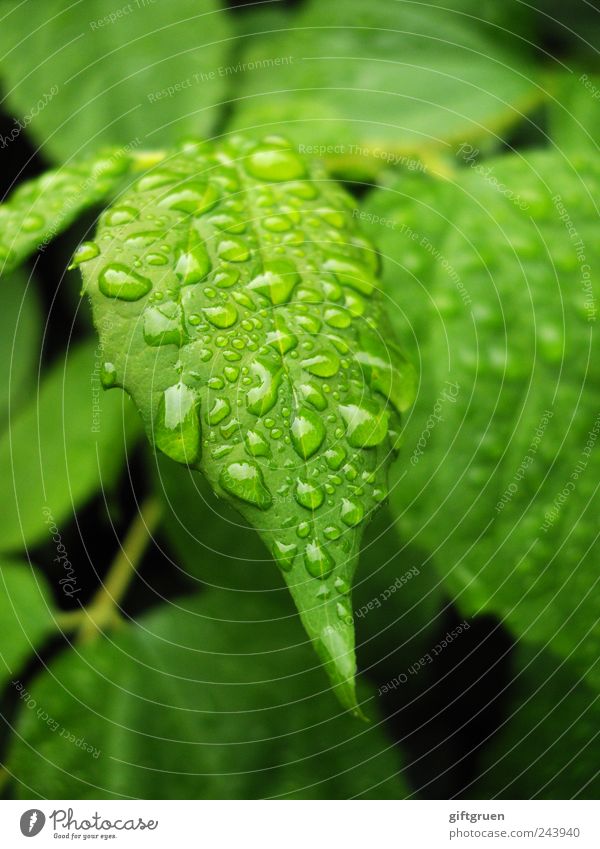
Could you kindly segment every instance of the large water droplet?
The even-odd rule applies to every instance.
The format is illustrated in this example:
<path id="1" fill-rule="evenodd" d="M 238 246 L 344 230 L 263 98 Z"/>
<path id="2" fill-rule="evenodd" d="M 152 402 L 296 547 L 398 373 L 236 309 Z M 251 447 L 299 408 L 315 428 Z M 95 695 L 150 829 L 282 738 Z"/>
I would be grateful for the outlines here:
<path id="1" fill-rule="evenodd" d="M 217 425 L 229 415 L 231 411 L 230 402 L 225 398 L 216 398 L 207 414 L 207 420 L 210 425 Z"/>
<path id="2" fill-rule="evenodd" d="M 138 274 L 122 264 L 115 263 L 105 267 L 99 275 L 99 289 L 106 296 L 128 301 L 135 301 L 147 294 L 152 289 L 152 284 L 149 279 Z"/>
<path id="3" fill-rule="evenodd" d="M 261 469 L 254 463 L 246 461 L 231 463 L 222 470 L 219 479 L 220 486 L 227 492 L 246 502 L 263 510 L 268 509 L 272 503 L 271 494 L 265 484 Z"/>
<path id="4" fill-rule="evenodd" d="M 164 392 L 159 404 L 157 422 L 154 433 L 154 439 L 157 447 L 172 459 L 178 462 L 190 464 L 195 462 L 199 459 L 201 442 L 201 429 L 198 411 L 198 400 L 195 392 L 182 382 L 170 387 Z"/>
<path id="5" fill-rule="evenodd" d="M 333 376 L 339 371 L 340 363 L 338 356 L 332 352 L 322 351 L 309 358 L 302 360 L 301 364 L 304 369 L 315 376 L 324 377 L 329 377 Z"/>
<path id="6" fill-rule="evenodd" d="M 240 239 L 229 238 L 222 241 L 218 244 L 217 252 L 220 258 L 232 262 L 244 262 L 249 258 L 250 252 L 246 243 Z"/>
<path id="7" fill-rule="evenodd" d="M 378 445 L 384 440 L 388 432 L 388 416 L 385 410 L 380 410 L 375 402 L 365 398 L 356 404 L 340 405 L 339 409 L 346 426 L 346 434 L 349 444 L 354 447 L 364 448 Z"/>
<path id="8" fill-rule="evenodd" d="M 244 440 L 247 452 L 253 456 L 259 456 L 268 457 L 271 453 L 269 445 L 266 439 L 258 432 L 254 430 L 248 430 L 245 434 Z"/>
<path id="9" fill-rule="evenodd" d="M 311 383 L 307 382 L 297 386 L 296 390 L 301 398 L 319 411 L 325 410 L 327 406 L 327 401 L 325 397 L 318 387 Z"/>
<path id="10" fill-rule="evenodd" d="M 280 541 L 275 541 L 272 548 L 274 558 L 281 569 L 286 572 L 291 570 L 297 551 L 297 545 L 293 543 L 287 544 Z"/>
<path id="11" fill-rule="evenodd" d="M 249 390 L 247 394 L 247 406 L 249 411 L 257 416 L 265 415 L 276 403 L 278 390 L 283 376 L 281 365 L 265 357 L 257 357 L 250 367 L 250 372 L 259 380 L 259 385 Z"/>
<path id="12" fill-rule="evenodd" d="M 100 252 L 99 246 L 94 242 L 88 241 L 80 244 L 74 253 L 70 267 L 71 268 L 75 267 L 83 263 L 91 260 L 98 256 Z"/>
<path id="13" fill-rule="evenodd" d="M 267 334 L 266 342 L 277 350 L 283 355 L 294 349 L 298 344 L 298 339 L 289 329 L 283 320 L 279 316 L 275 316 L 275 329 Z"/>
<path id="14" fill-rule="evenodd" d="M 339 443 L 326 450 L 324 455 L 329 468 L 335 471 L 339 470 L 343 463 L 346 457 L 346 452 Z"/>
<path id="15" fill-rule="evenodd" d="M 184 183 L 180 189 L 170 192 L 159 201 L 159 206 L 164 206 L 170 209 L 190 214 L 199 215 L 203 214 L 215 206 L 219 199 L 219 192 L 213 185 L 196 181 Z"/>
<path id="16" fill-rule="evenodd" d="M 224 329 L 233 326 L 236 322 L 238 317 L 238 313 L 234 305 L 228 302 L 217 306 L 205 307 L 201 310 L 210 323 L 219 328 Z"/>
<path id="17" fill-rule="evenodd" d="M 178 255 L 175 272 L 182 285 L 195 284 L 204 278 L 210 270 L 211 265 L 208 253 L 201 242 L 189 246 Z"/>
<path id="18" fill-rule="evenodd" d="M 322 420 L 317 413 L 307 407 L 301 406 L 292 422 L 290 429 L 293 447 L 296 451 L 303 459 L 307 459 L 313 455 L 320 447 L 325 437 L 325 427 Z"/>
<path id="19" fill-rule="evenodd" d="M 375 285 L 372 277 L 370 271 L 363 266 L 348 259 L 343 257 L 332 256 L 327 259 L 323 266 L 324 270 L 334 273 L 339 282 L 355 289 L 366 296 L 371 295 L 374 289 Z"/>
<path id="20" fill-rule="evenodd" d="M 323 580 L 333 571 L 334 565 L 334 561 L 325 549 L 321 546 L 317 540 L 313 540 L 306 545 L 304 555 L 304 560 L 307 570 L 311 576 Z"/>
<path id="21" fill-rule="evenodd" d="M 303 162 L 291 149 L 267 146 L 259 146 L 248 157 L 245 162 L 246 171 L 252 176 L 260 180 L 266 180 L 275 182 L 300 179 L 305 176 L 306 170 Z"/>
<path id="22" fill-rule="evenodd" d="M 120 207 L 115 207 L 107 212 L 104 219 L 105 224 L 109 226 L 117 226 L 129 223 L 137 218 L 139 214 L 138 210 L 134 207 L 128 206 L 122 206 Z"/>
<path id="23" fill-rule="evenodd" d="M 351 499 L 342 498 L 341 513 L 340 513 L 342 521 L 347 525 L 351 527 L 358 525 L 364 519 L 364 509 L 361 504 Z"/>
<path id="24" fill-rule="evenodd" d="M 275 305 L 286 303 L 290 298 L 294 288 L 300 280 L 300 276 L 293 264 L 285 260 L 272 260 L 264 262 L 262 274 L 256 277 L 248 284 L 248 288 L 253 290 L 266 297 Z"/>

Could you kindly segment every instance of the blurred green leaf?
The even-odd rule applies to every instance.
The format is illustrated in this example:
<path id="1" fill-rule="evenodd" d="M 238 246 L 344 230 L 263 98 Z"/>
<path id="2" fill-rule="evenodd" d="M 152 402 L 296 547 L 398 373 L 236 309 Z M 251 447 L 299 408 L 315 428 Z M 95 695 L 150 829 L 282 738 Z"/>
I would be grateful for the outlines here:
<path id="1" fill-rule="evenodd" d="M 41 176 L 21 184 L 0 207 L 0 272 L 6 272 L 15 268 L 37 249 L 43 250 L 57 235 L 65 230 L 88 208 L 108 198 L 122 182 L 134 161 L 125 149 L 109 149 L 82 162 L 48 171 Z"/>
<path id="2" fill-rule="evenodd" d="M 139 429 L 137 417 L 125 393 L 103 394 L 99 376 L 104 356 L 91 341 L 69 349 L 64 360 L 56 363 L 42 379 L 37 396 L 11 420 L 9 429 L 0 438 L 0 478 L 5 482 L 0 491 L 0 551 L 11 551 L 49 539 L 49 519 L 43 508 L 48 508 L 55 523 L 69 523 L 74 512 L 102 488 L 113 486 L 123 466 L 127 441 Z"/>
<path id="3" fill-rule="evenodd" d="M 269 132 L 286 133 L 304 152 L 325 155 L 334 173 L 365 178 L 392 164 L 398 164 L 467 141 L 486 142 L 523 118 L 523 114 L 543 98 L 534 78 L 536 71 L 522 40 L 510 37 L 510 29 L 498 29 L 497 19 L 514 26 L 513 3 L 504 3 L 506 15 L 491 17 L 489 23 L 472 16 L 473 2 L 457 3 L 448 8 L 426 3 L 351 0 L 342 4 L 324 4 L 316 0 L 309 0 L 281 31 L 250 40 L 242 63 L 237 104 L 230 123 L 231 128 L 262 134 Z"/>
<path id="4" fill-rule="evenodd" d="M 111 382 L 131 393 L 152 444 L 173 460 L 203 472 L 217 494 L 235 507 L 262 537 L 280 567 L 304 623 L 344 705 L 354 710 L 354 632 L 350 595 L 362 529 L 386 495 L 386 474 L 393 452 L 400 415 L 414 399 L 414 372 L 396 347 L 378 292 L 376 254 L 355 223 L 351 198 L 316 165 L 310 166 L 281 138 L 258 142 L 238 137 L 217 145 L 188 145 L 172 154 L 161 168 L 140 178 L 100 219 L 97 237 L 100 253 L 81 267 L 102 345 L 112 365 Z"/>
<path id="5" fill-rule="evenodd" d="M 44 640 L 56 630 L 55 613 L 49 589 L 43 576 L 33 570 L 29 564 L 8 561 L 0 564 L 0 631 L 2 638 L 0 649 L 0 690 L 11 679 L 17 677 L 24 663 L 41 645 Z"/>
<path id="6" fill-rule="evenodd" d="M 518 648 L 514 683 L 511 688 L 512 699 L 505 722 L 481 758 L 478 782 L 466 789 L 467 798 L 543 799 L 574 798 L 597 799 L 600 791 L 600 779 L 596 756 L 600 719 L 600 697 L 596 690 L 588 687 L 574 669 L 572 663 L 564 661 L 560 663 L 547 651 L 535 652 L 530 648 Z"/>
<path id="7" fill-rule="evenodd" d="M 8 422 L 9 412 L 13 416 L 30 396 L 35 384 L 36 368 L 39 356 L 40 338 L 42 330 L 40 305 L 34 283 L 21 273 L 15 273 L 4 279 L 0 289 L 0 433 L 4 430 Z"/>
<path id="8" fill-rule="evenodd" d="M 458 188 L 447 233 L 434 244 L 438 257 L 429 286 L 428 332 L 423 339 L 420 396 L 404 435 L 404 466 L 395 468 L 390 500 L 404 537 L 431 551 L 459 606 L 470 615 L 486 611 L 501 616 L 516 633 L 567 657 L 573 651 L 578 668 L 599 681 L 594 665 L 600 636 L 597 576 L 598 455 L 600 362 L 596 329 L 597 299 L 593 273 L 600 263 L 597 235 L 600 170 L 595 162 L 575 157 L 568 163 L 560 154 L 541 152 L 518 157 L 507 157 L 469 168 Z M 401 262 L 404 241 L 398 238 L 397 255 L 388 246 L 395 262 Z"/>
<path id="9" fill-rule="evenodd" d="M 172 0 L 168 2 L 119 4 L 111 0 L 88 0 L 74 4 L 69 0 L 3 0 L 0 33 L 0 68 L 9 107 L 16 121 L 22 123 L 45 154 L 61 160 L 105 144 L 146 144 L 156 147 L 191 133 L 208 136 L 212 133 L 226 89 L 231 30 L 228 16 L 217 0 Z"/>
<path id="10" fill-rule="evenodd" d="M 266 798 L 402 798 L 407 791 L 397 773 L 400 765 L 378 722 L 366 726 L 341 711 L 316 663 L 292 608 L 284 619 L 278 604 L 273 608 L 269 599 L 241 594 L 234 606 L 227 595 L 216 590 L 199 599 L 180 600 L 149 615 L 115 635 L 111 642 L 100 642 L 82 648 L 76 657 L 64 654 L 29 688 L 38 705 L 79 743 L 74 743 L 57 731 L 53 735 L 31 710 L 22 709 L 16 737 L 7 764 L 19 783 L 18 795 L 70 798 Z M 372 712 L 371 697 L 366 695 L 366 710 Z"/>
<path id="11" fill-rule="evenodd" d="M 553 93 L 553 99 L 548 106 L 549 114 L 549 135 L 560 152 L 568 158 L 571 152 L 586 152 L 590 155 L 598 155 L 599 149 L 600 119 L 600 75 L 575 71 L 556 78 Z"/>

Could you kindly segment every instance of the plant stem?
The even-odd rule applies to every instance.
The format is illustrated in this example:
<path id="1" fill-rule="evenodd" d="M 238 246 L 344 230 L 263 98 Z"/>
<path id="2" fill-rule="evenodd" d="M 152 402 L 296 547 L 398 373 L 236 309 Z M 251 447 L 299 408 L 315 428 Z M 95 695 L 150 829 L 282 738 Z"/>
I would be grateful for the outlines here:
<path id="1" fill-rule="evenodd" d="M 161 508 L 159 501 L 154 497 L 149 497 L 142 504 L 139 512 L 129 529 L 121 548 L 110 567 L 105 580 L 88 606 L 77 614 L 77 619 L 65 613 L 65 625 L 72 627 L 75 622 L 79 621 L 78 642 L 85 643 L 92 641 L 106 628 L 119 622 L 120 618 L 118 609 L 131 581 L 135 575 L 142 557 L 160 520 Z"/>

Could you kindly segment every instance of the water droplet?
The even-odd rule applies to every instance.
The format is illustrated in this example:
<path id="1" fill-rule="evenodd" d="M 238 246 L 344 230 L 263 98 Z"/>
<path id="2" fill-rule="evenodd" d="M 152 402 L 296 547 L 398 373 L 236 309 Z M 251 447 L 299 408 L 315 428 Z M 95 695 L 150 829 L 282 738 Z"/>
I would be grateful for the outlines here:
<path id="1" fill-rule="evenodd" d="M 293 447 L 296 451 L 303 459 L 307 459 L 315 453 L 321 445 L 325 437 L 325 427 L 320 417 L 313 411 L 307 407 L 302 406 L 298 411 L 292 423 L 290 428 Z"/>
<path id="2" fill-rule="evenodd" d="M 146 263 L 153 266 L 159 266 L 166 265 L 169 261 L 167 257 L 163 254 L 152 252 L 147 254 L 144 258 Z"/>
<path id="3" fill-rule="evenodd" d="M 312 375 L 322 377 L 329 377 L 333 376 L 339 371 L 340 363 L 338 356 L 330 352 L 321 352 L 311 357 L 301 361 L 302 367 Z"/>
<path id="4" fill-rule="evenodd" d="M 263 273 L 256 277 L 248 284 L 248 288 L 255 291 L 269 299 L 273 305 L 279 305 L 287 302 L 300 279 L 298 272 L 293 264 L 285 260 L 264 261 Z"/>
<path id="5" fill-rule="evenodd" d="M 307 570 L 311 576 L 321 580 L 326 578 L 333 571 L 334 565 L 334 561 L 325 549 L 319 544 L 317 540 L 313 540 L 306 545 L 304 555 L 304 560 Z"/>
<path id="6" fill-rule="evenodd" d="M 129 223 L 137 218 L 139 214 L 138 210 L 136 208 L 129 206 L 123 206 L 121 207 L 115 207 L 107 212 L 104 219 L 104 223 L 109 226 L 117 226 Z"/>
<path id="7" fill-rule="evenodd" d="M 336 612 L 339 619 L 349 626 L 353 624 L 353 620 L 352 613 L 347 603 L 339 601 L 336 605 Z"/>
<path id="8" fill-rule="evenodd" d="M 309 382 L 297 385 L 297 391 L 304 401 L 310 404 L 317 410 L 322 411 L 327 407 L 327 401 L 325 397 L 317 387 Z"/>
<path id="9" fill-rule="evenodd" d="M 257 357 L 251 365 L 250 370 L 253 376 L 259 380 L 259 385 L 249 390 L 246 397 L 248 410 L 256 416 L 265 415 L 276 403 L 277 395 L 283 374 L 281 365 L 265 357 Z"/>
<path id="10" fill-rule="evenodd" d="M 417 377 L 414 369 L 394 346 L 387 346 L 371 332 L 361 329 L 359 336 L 359 349 L 354 356 L 363 368 L 370 386 L 389 400 L 399 412 L 403 412 L 411 406 L 416 396 L 417 386 Z"/>
<path id="11" fill-rule="evenodd" d="M 335 471 L 339 470 L 343 463 L 346 457 L 346 451 L 339 445 L 335 445 L 326 450 L 324 455 L 329 468 Z"/>
<path id="12" fill-rule="evenodd" d="M 181 382 L 170 387 L 163 393 L 159 405 L 157 421 L 154 433 L 154 439 L 157 447 L 168 456 L 177 462 L 191 464 L 199 460 L 201 441 L 201 430 L 198 412 L 198 402 L 195 392 L 185 384 Z"/>
<path id="13" fill-rule="evenodd" d="M 226 239 L 218 244 L 217 253 L 221 259 L 233 262 L 244 262 L 249 258 L 250 254 L 248 247 L 244 241 L 237 239 Z"/>
<path id="14" fill-rule="evenodd" d="M 98 256 L 100 252 L 99 246 L 94 242 L 88 241 L 80 244 L 74 253 L 70 267 L 71 268 L 75 267 L 83 263 L 91 260 Z"/>
<path id="15" fill-rule="evenodd" d="M 175 268 L 175 272 L 182 286 L 198 283 L 209 273 L 211 265 L 208 253 L 202 243 L 199 242 L 188 247 L 179 254 Z"/>
<path id="16" fill-rule="evenodd" d="M 297 346 L 298 342 L 297 338 L 289 329 L 280 317 L 276 315 L 275 322 L 275 329 L 267 334 L 266 342 L 277 350 L 283 355 L 292 350 Z"/>
<path id="17" fill-rule="evenodd" d="M 296 532 L 298 537 L 302 539 L 306 538 L 310 533 L 310 525 L 307 521 L 302 521 L 298 526 Z"/>
<path id="18" fill-rule="evenodd" d="M 218 288 L 229 288 L 238 282 L 240 274 L 238 269 L 233 268 L 216 273 L 212 281 Z"/>
<path id="19" fill-rule="evenodd" d="M 150 230 L 133 233 L 125 238 L 124 244 L 133 250 L 138 251 L 142 251 L 149 247 L 154 246 L 161 240 L 164 239 L 164 233 L 156 230 Z"/>
<path id="20" fill-rule="evenodd" d="M 325 310 L 324 318 L 328 325 L 337 329 L 343 329 L 350 326 L 352 318 L 349 312 L 341 308 L 332 307 Z"/>
<path id="21" fill-rule="evenodd" d="M 231 463 L 221 471 L 219 482 L 222 488 L 230 494 L 262 510 L 268 509 L 272 503 L 272 496 L 264 481 L 261 469 L 254 463 L 246 461 Z"/>
<path id="22" fill-rule="evenodd" d="M 343 497 L 340 516 L 343 522 L 347 525 L 351 527 L 358 525 L 364 519 L 364 510 L 361 504 L 355 501 Z"/>
<path id="23" fill-rule="evenodd" d="M 330 540 L 337 540 L 341 535 L 341 531 L 338 527 L 334 525 L 330 525 L 324 529 L 323 533 L 326 538 Z"/>
<path id="24" fill-rule="evenodd" d="M 388 415 L 384 410 L 380 410 L 378 406 L 374 401 L 365 398 L 358 404 L 340 405 L 339 409 L 346 426 L 346 436 L 351 446 L 362 448 L 376 446 L 384 440 L 388 432 Z"/>
<path id="25" fill-rule="evenodd" d="M 238 379 L 239 373 L 239 368 L 234 366 L 225 366 L 223 372 L 224 376 L 230 383 L 234 383 Z"/>
<path id="26" fill-rule="evenodd" d="M 179 177 L 176 173 L 168 171 L 154 171 L 154 172 L 144 175 L 136 182 L 135 187 L 137 191 L 151 191 L 157 188 L 172 184 L 178 181 Z"/>
<path id="27" fill-rule="evenodd" d="M 259 433 L 253 430 L 248 430 L 245 434 L 244 440 L 247 452 L 253 456 L 259 456 L 268 457 L 271 453 L 269 445 L 266 439 Z"/>
<path id="28" fill-rule="evenodd" d="M 234 305 L 228 302 L 217 306 L 205 307 L 201 310 L 210 323 L 219 328 L 225 329 L 234 325 L 238 317 L 238 313 Z"/>
<path id="29" fill-rule="evenodd" d="M 148 293 L 152 287 L 151 281 L 131 270 L 127 266 L 115 263 L 104 268 L 99 276 L 99 289 L 106 296 L 128 301 L 136 301 Z"/>
<path id="30" fill-rule="evenodd" d="M 298 479 L 295 490 L 295 497 L 298 503 L 303 507 L 309 510 L 315 510 L 321 506 L 324 500 L 324 494 L 321 487 L 303 479 Z"/>
<path id="31" fill-rule="evenodd" d="M 291 222 L 286 216 L 268 216 L 261 222 L 264 228 L 272 232 L 284 232 L 288 231 L 293 227 Z"/>
<path id="32" fill-rule="evenodd" d="M 291 570 L 297 551 L 297 545 L 292 543 L 288 544 L 279 541 L 275 541 L 272 548 L 272 551 L 274 558 L 281 569 L 286 572 Z"/>
<path id="33" fill-rule="evenodd" d="M 213 208 L 219 200 L 219 192 L 213 185 L 196 181 L 192 181 L 184 184 L 179 188 L 160 199 L 159 206 L 164 206 L 170 209 L 190 214 L 201 215 Z"/>
<path id="34" fill-rule="evenodd" d="M 296 180 L 305 176 L 306 172 L 304 164 L 300 158 L 290 149 L 267 146 L 259 146 L 247 158 L 245 162 L 245 169 L 252 176 L 260 180 L 266 180 L 275 182 L 291 180 Z"/>
<path id="35" fill-rule="evenodd" d="M 185 333 L 183 323 L 183 313 L 180 305 L 173 302 L 168 302 L 163 304 L 150 306 L 145 309 L 143 315 L 143 332 L 146 343 L 154 347 L 169 344 L 181 345 L 184 339 Z"/>
<path id="36" fill-rule="evenodd" d="M 216 398 L 210 410 L 207 414 L 207 420 L 210 425 L 216 425 L 223 421 L 230 413 L 231 409 L 229 401 L 224 398 Z"/>

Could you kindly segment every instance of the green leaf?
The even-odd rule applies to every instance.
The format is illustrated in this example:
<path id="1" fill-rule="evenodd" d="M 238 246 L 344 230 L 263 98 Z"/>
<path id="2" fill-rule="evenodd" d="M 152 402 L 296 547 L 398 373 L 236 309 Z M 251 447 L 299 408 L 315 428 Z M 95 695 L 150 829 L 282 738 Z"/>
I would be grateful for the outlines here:
<path id="1" fill-rule="evenodd" d="M 3 635 L 0 650 L 0 690 L 4 687 L 9 680 L 18 678 L 18 674 L 30 655 L 40 648 L 44 640 L 56 630 L 55 614 L 49 588 L 43 576 L 35 572 L 28 563 L 4 562 L 0 566 L 0 631 Z"/>
<path id="2" fill-rule="evenodd" d="M 56 363 L 43 379 L 37 396 L 11 420 L 9 429 L 0 438 L 0 477 L 5 483 L 0 490 L 0 551 L 10 551 L 48 540 L 50 521 L 44 508 L 49 510 L 53 521 L 59 525 L 69 522 L 74 511 L 92 497 L 98 490 L 112 486 L 123 467 L 126 444 L 137 428 L 136 417 L 123 393 L 105 397 L 101 392 L 99 351 L 89 342 L 70 349 L 64 361 Z"/>
<path id="3" fill-rule="evenodd" d="M 170 0 L 166 2 L 118 4 L 110 0 L 89 0 L 74 5 L 70 0 L 12 0 L 5 2 L 0 39 L 0 67 L 9 106 L 16 122 L 14 134 L 25 128 L 44 153 L 60 160 L 105 144 L 149 144 L 156 146 L 172 142 L 190 133 L 212 135 L 230 76 L 228 61 L 231 34 L 228 16 L 216 0 Z"/>
<path id="4" fill-rule="evenodd" d="M 41 314 L 39 301 L 34 283 L 18 272 L 5 279 L 0 289 L 0 433 L 4 430 L 8 422 L 9 414 L 13 416 L 30 396 L 35 384 L 35 377 L 39 354 L 41 330 Z"/>
<path id="5" fill-rule="evenodd" d="M 398 775 L 400 764 L 390 742 L 384 737 L 379 722 L 363 726 L 341 711 L 326 687 L 322 671 L 316 669 L 291 606 L 282 618 L 280 604 L 272 605 L 267 595 L 257 599 L 241 593 L 234 606 L 225 593 L 215 591 L 198 598 L 180 600 L 147 616 L 107 640 L 83 647 L 76 656 L 63 653 L 31 687 L 31 694 L 58 726 L 54 734 L 32 712 L 23 708 L 7 766 L 17 779 L 19 795 L 61 796 L 67 798 L 320 798 L 403 798 L 407 791 Z"/>
<path id="6" fill-rule="evenodd" d="M 572 654 L 578 669 L 598 681 L 594 663 L 598 652 L 597 535 L 599 453 L 597 444 L 600 361 L 596 329 L 597 301 L 593 271 L 600 262 L 596 200 L 600 186 L 600 171 L 596 163 L 574 156 L 570 162 L 555 153 L 541 152 L 522 157 L 506 157 L 468 171 L 459 186 L 447 234 L 434 245 L 445 264 L 437 263 L 430 287 L 429 333 L 423 338 L 421 395 L 405 433 L 405 469 L 397 469 L 390 499 L 404 536 L 431 551 L 460 607 L 470 615 L 486 611 L 501 616 L 520 637 L 548 647 L 563 658 Z"/>
<path id="7" fill-rule="evenodd" d="M 546 799 L 569 798 L 597 799 L 600 788 L 597 761 L 593 754 L 597 747 L 600 707 L 596 690 L 586 686 L 571 664 L 565 661 L 558 662 L 551 653 L 543 650 L 536 652 L 529 647 L 518 649 L 507 719 L 481 758 L 478 783 L 465 789 L 469 798 Z"/>
<path id="8" fill-rule="evenodd" d="M 15 268 L 37 249 L 43 250 L 57 235 L 65 230 L 88 208 L 105 200 L 114 193 L 135 161 L 128 151 L 124 148 L 109 150 L 74 165 L 66 165 L 20 185 L 0 207 L 0 271 L 4 273 Z M 85 243 L 80 250 L 83 257 L 90 251 L 90 246 Z"/>
<path id="9" fill-rule="evenodd" d="M 280 565 L 306 627 L 346 706 L 354 706 L 354 639 L 350 603 L 346 595 L 354 574 L 362 525 L 385 496 L 386 469 L 392 453 L 400 412 L 411 402 L 413 375 L 391 340 L 376 287 L 376 253 L 355 227 L 349 198 L 318 169 L 311 171 L 283 140 L 271 138 L 262 143 L 234 139 L 217 148 L 186 146 L 156 171 L 140 179 L 100 221 L 98 235 L 101 254 L 82 266 L 112 383 L 123 386 L 133 397 L 151 442 L 171 458 L 202 470 L 217 494 L 236 506 L 249 524 L 255 527 Z M 132 211 L 130 223 L 113 227 L 113 218 L 124 205 Z"/>
<path id="10" fill-rule="evenodd" d="M 366 4 L 360 0 L 339 4 L 308 0 L 286 28 L 251 39 L 242 62 L 238 105 L 231 118 L 232 129 L 261 133 L 285 131 L 304 152 L 328 157 L 328 165 L 338 173 L 366 178 L 390 164 L 402 164 L 466 141 L 497 143 L 497 134 L 523 118 L 523 113 L 542 99 L 541 91 L 532 79 L 532 64 L 521 40 L 507 38 L 511 28 L 501 29 L 492 15 L 489 23 L 480 20 L 482 9 L 472 10 L 473 3 L 441 4 L 400 3 L 377 0 Z M 506 3 L 506 16 L 514 28 L 514 3 Z"/>

